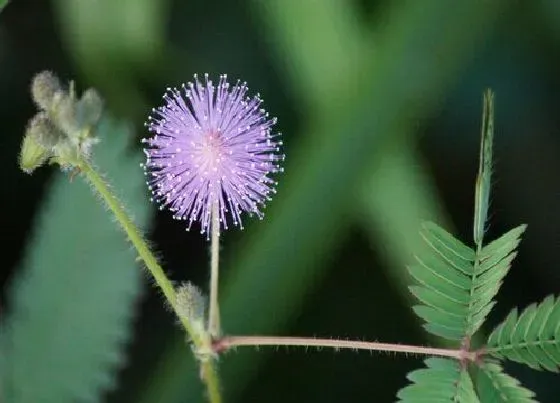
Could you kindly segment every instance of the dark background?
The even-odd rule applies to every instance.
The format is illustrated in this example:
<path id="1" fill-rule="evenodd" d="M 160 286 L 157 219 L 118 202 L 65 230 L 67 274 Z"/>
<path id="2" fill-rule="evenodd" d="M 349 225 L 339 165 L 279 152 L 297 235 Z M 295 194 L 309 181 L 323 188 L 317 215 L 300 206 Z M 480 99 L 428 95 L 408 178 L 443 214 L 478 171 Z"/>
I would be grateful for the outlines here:
<path id="1" fill-rule="evenodd" d="M 33 1 L 13 0 L 0 15 L 0 101 L 2 181 L 2 311 L 10 308 L 5 293 L 21 264 L 36 216 L 56 169 L 47 166 L 28 177 L 18 170 L 17 157 L 26 122 L 35 112 L 27 89 L 33 74 L 46 68 L 55 71 L 65 80 L 75 79 L 79 87 L 95 86 L 104 96 L 109 113 L 134 125 L 137 139 L 146 134 L 143 125 L 151 107 L 159 105 L 165 87 L 190 80 L 194 73 L 222 73 L 248 81 L 250 90 L 260 93 L 284 136 L 287 172 L 279 177 L 279 193 L 267 208 L 265 221 L 247 220 L 247 230 L 227 232 L 222 243 L 223 320 L 226 333 L 324 336 L 406 343 L 435 344 L 412 314 L 404 266 L 410 259 L 420 218 L 433 218 L 468 243 L 471 239 L 474 182 L 477 166 L 482 91 L 489 86 L 496 91 L 496 128 L 494 182 L 488 238 L 494 237 L 523 222 L 529 225 L 517 259 L 500 293 L 489 324 L 496 324 L 514 306 L 522 307 L 560 289 L 560 179 L 560 122 L 558 118 L 560 87 L 560 3 L 553 0 L 484 2 L 327 0 L 180 1 L 114 0 L 79 2 L 72 0 Z M 405 373 L 421 365 L 420 359 L 384 354 L 279 349 L 255 352 L 240 349 L 221 358 L 225 401 L 388 402 L 406 382 Z M 146 285 L 135 325 L 135 338 L 117 388 L 106 395 L 109 402 L 167 402 L 204 401 L 189 350 L 156 292 Z M 158 211 L 149 237 L 175 281 L 190 280 L 204 288 L 207 280 L 207 242 L 195 231 L 188 233 L 165 212 Z M 559 377 L 508 364 L 507 369 L 544 402 L 560 401 Z"/>

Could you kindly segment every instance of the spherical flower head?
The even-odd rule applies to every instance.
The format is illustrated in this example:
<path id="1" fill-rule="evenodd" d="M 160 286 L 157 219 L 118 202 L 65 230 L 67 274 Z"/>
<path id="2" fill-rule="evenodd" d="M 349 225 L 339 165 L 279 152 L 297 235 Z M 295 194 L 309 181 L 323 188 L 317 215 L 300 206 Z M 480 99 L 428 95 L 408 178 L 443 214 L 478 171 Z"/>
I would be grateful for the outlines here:
<path id="1" fill-rule="evenodd" d="M 147 159 L 144 167 L 148 179 L 147 183 L 153 195 L 152 199 L 160 204 L 160 209 L 168 208 L 173 213 L 173 218 L 188 221 L 187 230 L 195 221 L 200 223 L 201 233 L 209 233 L 214 210 L 218 215 L 220 228 L 227 229 L 229 223 L 242 227 L 241 215 L 243 211 L 263 217 L 262 209 L 275 191 L 277 183 L 270 176 L 283 170 L 278 164 L 285 158 L 280 152 L 282 144 L 279 133 L 271 132 L 276 119 L 270 117 L 261 106 L 262 100 L 257 96 L 250 98 L 246 95 L 248 90 L 246 84 L 238 82 L 231 87 L 225 75 L 221 75 L 216 87 L 206 74 L 202 84 L 195 74 L 194 84 L 190 82 L 179 89 L 168 89 L 164 97 L 165 105 L 153 110 L 146 124 L 153 136 L 143 139 Z"/>

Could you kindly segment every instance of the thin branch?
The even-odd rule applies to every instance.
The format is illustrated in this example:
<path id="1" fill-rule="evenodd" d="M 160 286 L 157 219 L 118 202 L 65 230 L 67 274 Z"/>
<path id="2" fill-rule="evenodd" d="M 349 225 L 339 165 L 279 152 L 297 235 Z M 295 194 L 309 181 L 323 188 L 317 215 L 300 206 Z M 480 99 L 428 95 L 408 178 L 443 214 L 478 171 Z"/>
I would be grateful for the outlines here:
<path id="1" fill-rule="evenodd" d="M 314 347 L 319 348 L 323 347 L 330 348 L 337 350 L 343 349 L 377 351 L 438 356 L 454 358 L 461 361 L 465 360 L 472 361 L 476 360 L 476 353 L 457 349 L 446 349 L 409 345 L 386 343 L 371 342 L 352 340 L 328 339 L 297 337 L 255 336 L 227 336 L 213 342 L 214 352 L 220 353 L 232 348 L 244 346 L 281 346 Z"/>

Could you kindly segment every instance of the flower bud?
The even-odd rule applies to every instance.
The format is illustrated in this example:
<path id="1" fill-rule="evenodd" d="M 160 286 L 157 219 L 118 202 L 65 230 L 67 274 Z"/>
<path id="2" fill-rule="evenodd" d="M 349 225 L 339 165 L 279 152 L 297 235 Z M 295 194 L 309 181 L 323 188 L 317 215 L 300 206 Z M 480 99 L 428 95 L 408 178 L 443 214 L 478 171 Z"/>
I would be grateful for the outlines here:
<path id="1" fill-rule="evenodd" d="M 94 89 L 90 88 L 83 93 L 82 96 L 77 105 L 77 118 L 80 123 L 83 127 L 91 127 L 96 125 L 101 117 L 102 112 L 103 108 L 103 102 L 98 92 Z"/>
<path id="2" fill-rule="evenodd" d="M 61 130 L 65 133 L 68 138 L 75 139 L 79 137 L 81 126 L 77 118 L 77 113 L 76 102 L 72 96 L 66 96 L 60 100 L 57 104 L 56 112 L 56 121 Z"/>
<path id="3" fill-rule="evenodd" d="M 177 291 L 176 301 L 177 303 L 177 312 L 182 316 L 188 319 L 194 325 L 203 329 L 205 321 L 205 308 L 206 302 L 201 290 L 190 282 L 187 282 L 179 287 Z"/>
<path id="4" fill-rule="evenodd" d="M 62 140 L 62 134 L 58 128 L 53 124 L 46 112 L 39 112 L 29 121 L 26 132 L 26 136 L 30 136 L 34 138 L 36 142 L 40 144 L 44 149 L 51 150 Z"/>
<path id="5" fill-rule="evenodd" d="M 33 99 L 37 106 L 44 110 L 50 110 L 55 94 L 62 92 L 61 84 L 57 77 L 51 71 L 43 71 L 35 76 L 32 82 L 31 91 Z"/>
<path id="6" fill-rule="evenodd" d="M 28 133 L 24 138 L 22 144 L 19 159 L 19 167 L 26 173 L 31 174 L 35 169 L 44 164 L 51 155 L 49 151 L 38 142 L 36 138 Z"/>

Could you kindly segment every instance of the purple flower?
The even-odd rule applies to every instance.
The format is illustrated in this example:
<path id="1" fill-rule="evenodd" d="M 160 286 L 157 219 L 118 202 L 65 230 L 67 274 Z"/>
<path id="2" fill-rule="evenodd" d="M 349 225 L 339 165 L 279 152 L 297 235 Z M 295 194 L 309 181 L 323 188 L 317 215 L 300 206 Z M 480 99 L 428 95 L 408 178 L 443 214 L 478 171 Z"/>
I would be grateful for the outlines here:
<path id="1" fill-rule="evenodd" d="M 172 211 L 174 219 L 188 220 L 187 230 L 197 220 L 201 225 L 201 233 L 208 233 L 213 208 L 217 208 L 221 227 L 227 229 L 229 221 L 242 228 L 241 211 L 263 217 L 262 209 L 275 191 L 276 183 L 270 175 L 283 171 L 279 164 L 285 157 L 279 152 L 282 145 L 279 134 L 273 134 L 271 128 L 276 122 L 275 118 L 270 119 L 264 109 L 259 108 L 262 102 L 258 95 L 252 98 L 248 98 L 246 83 L 230 86 L 225 75 L 221 75 L 216 88 L 205 73 L 205 84 L 201 83 L 195 74 L 195 82 L 183 85 L 181 90 L 168 88 L 164 97 L 165 105 L 153 110 L 146 124 L 152 136 L 141 141 L 147 145 L 144 151 L 148 159 L 144 166 L 153 197 L 160 205 L 160 209 L 167 208 Z"/>

